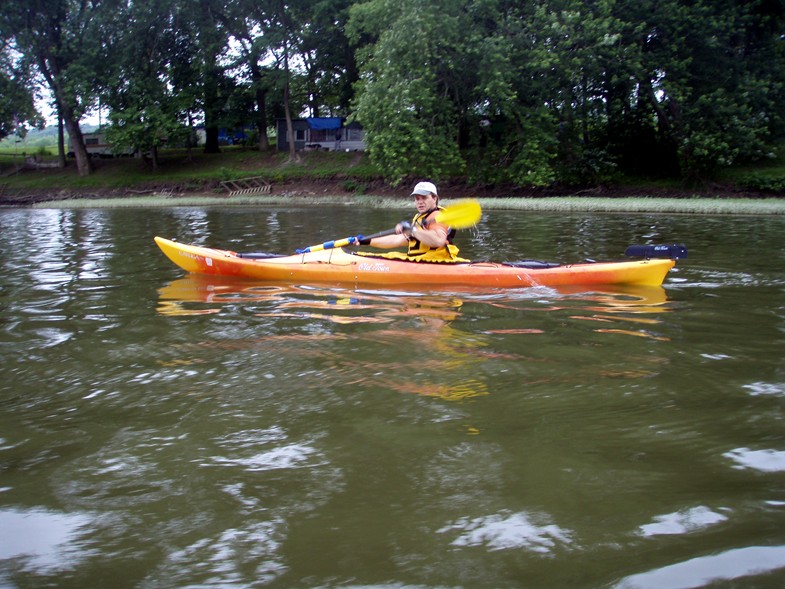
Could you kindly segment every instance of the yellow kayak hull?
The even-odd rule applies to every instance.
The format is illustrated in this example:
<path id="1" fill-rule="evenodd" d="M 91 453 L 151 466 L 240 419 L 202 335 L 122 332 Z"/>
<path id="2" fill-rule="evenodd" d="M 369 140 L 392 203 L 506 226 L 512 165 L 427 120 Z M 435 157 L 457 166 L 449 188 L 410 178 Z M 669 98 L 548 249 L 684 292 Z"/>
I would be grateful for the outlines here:
<path id="1" fill-rule="evenodd" d="M 193 273 L 275 282 L 324 283 L 347 286 L 366 285 L 399 286 L 413 285 L 442 287 L 465 286 L 500 288 L 513 288 L 538 286 L 595 285 L 628 285 L 659 286 L 676 262 L 671 259 L 658 259 L 574 264 L 545 268 L 522 268 L 491 262 L 448 264 L 421 263 L 362 256 L 347 252 L 339 248 L 308 253 L 259 259 L 244 258 L 231 251 L 183 244 L 156 236 L 155 241 L 166 256 L 180 268 Z"/>

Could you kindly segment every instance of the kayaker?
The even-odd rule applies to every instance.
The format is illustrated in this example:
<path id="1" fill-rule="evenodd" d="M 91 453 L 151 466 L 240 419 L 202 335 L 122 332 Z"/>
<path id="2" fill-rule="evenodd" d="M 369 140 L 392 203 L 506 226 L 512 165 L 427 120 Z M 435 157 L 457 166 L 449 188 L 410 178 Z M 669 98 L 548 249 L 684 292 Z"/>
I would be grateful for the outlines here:
<path id="1" fill-rule="evenodd" d="M 367 245 L 378 248 L 387 249 L 401 247 L 408 247 L 407 253 L 393 252 L 381 255 L 388 258 L 435 262 L 465 262 L 469 261 L 458 257 L 459 250 L 452 242 L 455 234 L 455 230 L 435 221 L 434 216 L 440 209 L 437 188 L 432 182 L 423 181 L 416 184 L 410 196 L 414 197 L 415 206 L 417 211 L 411 223 L 399 223 L 396 227 L 396 233 L 372 239 Z"/>

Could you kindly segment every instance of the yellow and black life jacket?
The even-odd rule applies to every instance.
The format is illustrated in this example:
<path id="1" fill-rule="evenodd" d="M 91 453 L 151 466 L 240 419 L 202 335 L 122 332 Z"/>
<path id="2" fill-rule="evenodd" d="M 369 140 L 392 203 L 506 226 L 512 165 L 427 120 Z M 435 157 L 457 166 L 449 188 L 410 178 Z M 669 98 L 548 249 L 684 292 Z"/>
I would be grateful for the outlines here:
<path id="1" fill-rule="evenodd" d="M 410 237 L 407 255 L 408 259 L 421 259 L 424 261 L 433 261 L 437 260 L 448 261 L 452 261 L 456 259 L 459 249 L 451 243 L 456 233 L 454 229 L 450 228 L 447 237 L 447 242 L 444 246 L 437 248 L 432 248 L 422 243 L 413 237 Z M 413 228 L 427 229 L 430 223 L 429 218 L 432 214 L 444 209 L 441 207 L 422 213 L 415 214 L 411 223 Z"/>
<path id="2" fill-rule="evenodd" d="M 451 243 L 456 233 L 454 229 L 449 228 L 446 245 L 438 248 L 432 248 L 410 237 L 407 253 L 398 251 L 380 253 L 372 252 L 356 252 L 357 255 L 371 257 L 418 262 L 453 263 L 467 263 L 471 260 L 458 257 L 459 249 Z M 412 227 L 427 228 L 429 215 L 443 209 L 440 207 L 422 214 L 416 213 L 411 223 Z"/>

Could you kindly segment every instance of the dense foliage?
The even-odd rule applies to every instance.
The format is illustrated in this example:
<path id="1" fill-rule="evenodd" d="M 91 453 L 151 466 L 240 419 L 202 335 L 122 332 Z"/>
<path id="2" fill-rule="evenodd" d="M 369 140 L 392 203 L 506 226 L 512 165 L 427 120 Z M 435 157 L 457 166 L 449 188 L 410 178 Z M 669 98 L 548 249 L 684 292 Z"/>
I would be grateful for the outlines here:
<path id="1" fill-rule="evenodd" d="M 0 140 L 14 134 L 24 136 L 29 125 L 38 126 L 44 122 L 34 106 L 34 86 L 30 76 L 30 68 L 24 63 L 16 63 L 8 49 L 7 45 L 3 44 L 0 48 Z"/>
<path id="2" fill-rule="evenodd" d="M 79 119 L 99 102 L 112 121 L 114 141 L 153 153 L 162 142 L 190 142 L 194 125 L 204 125 L 207 153 L 217 151 L 219 127 L 253 126 L 255 141 L 262 150 L 268 147 L 267 129 L 280 117 L 341 116 L 363 123 L 371 159 L 393 183 L 414 175 L 438 180 L 460 174 L 476 182 L 541 186 L 557 183 L 594 184 L 610 180 L 618 173 L 704 178 L 727 166 L 767 158 L 785 131 L 785 1 L 773 0 L 529 0 L 163 0 L 8 0 L 0 17 L 0 83 L 3 87 L 0 118 L 4 133 L 35 117 L 29 101 L 34 84 L 22 72 L 33 64 L 73 139 L 79 140 Z M 81 163 L 80 173 L 90 173 L 89 163 Z"/>

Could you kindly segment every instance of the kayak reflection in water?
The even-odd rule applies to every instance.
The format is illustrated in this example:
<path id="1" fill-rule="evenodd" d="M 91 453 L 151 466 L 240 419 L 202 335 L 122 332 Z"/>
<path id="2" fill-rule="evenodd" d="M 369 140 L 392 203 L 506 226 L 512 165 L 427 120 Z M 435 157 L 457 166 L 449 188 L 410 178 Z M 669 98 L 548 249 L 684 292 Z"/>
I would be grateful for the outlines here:
<path id="1" fill-rule="evenodd" d="M 458 257 L 459 250 L 452 242 L 455 235 L 455 229 L 438 222 L 435 217 L 443 208 L 439 206 L 439 197 L 436 186 L 430 182 L 424 181 L 416 184 L 411 194 L 414 198 L 417 211 L 411 223 L 400 222 L 395 229 L 395 234 L 360 240 L 360 244 L 385 249 L 408 247 L 407 253 L 393 252 L 382 254 L 371 254 L 377 257 L 414 261 L 435 262 L 468 262 L 468 260 Z"/>

